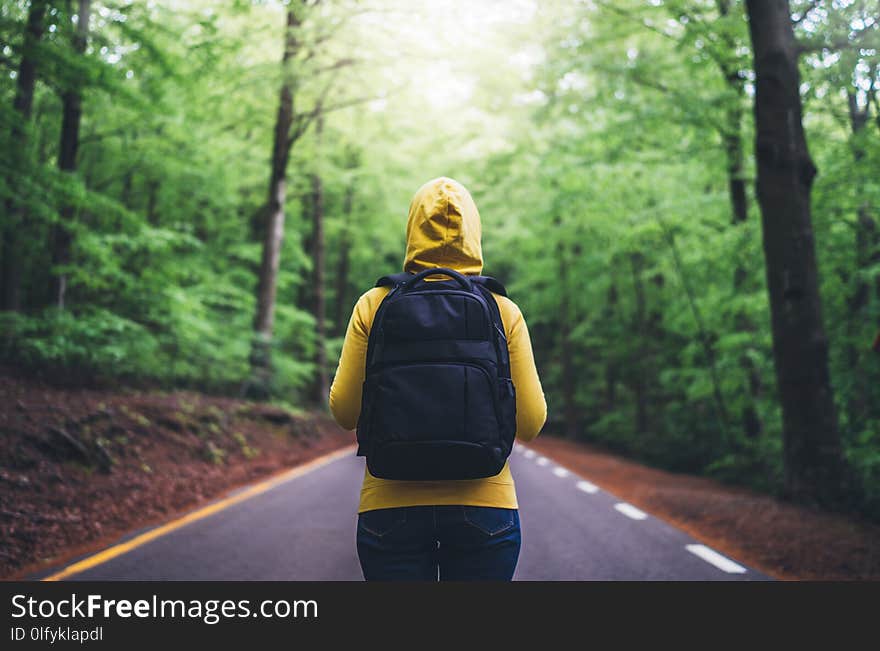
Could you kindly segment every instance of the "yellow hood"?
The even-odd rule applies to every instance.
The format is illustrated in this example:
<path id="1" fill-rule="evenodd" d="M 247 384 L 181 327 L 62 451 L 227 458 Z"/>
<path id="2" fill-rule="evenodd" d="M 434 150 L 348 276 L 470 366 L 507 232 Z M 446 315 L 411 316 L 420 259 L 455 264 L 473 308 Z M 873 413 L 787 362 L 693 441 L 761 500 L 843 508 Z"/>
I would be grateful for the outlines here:
<path id="1" fill-rule="evenodd" d="M 425 183 L 416 193 L 410 205 L 406 231 L 407 243 L 404 270 L 413 273 L 436 267 L 448 267 L 465 274 L 480 275 L 483 264 L 481 245 L 481 224 L 479 212 L 468 190 L 455 180 L 445 177 L 441 177 Z"/>

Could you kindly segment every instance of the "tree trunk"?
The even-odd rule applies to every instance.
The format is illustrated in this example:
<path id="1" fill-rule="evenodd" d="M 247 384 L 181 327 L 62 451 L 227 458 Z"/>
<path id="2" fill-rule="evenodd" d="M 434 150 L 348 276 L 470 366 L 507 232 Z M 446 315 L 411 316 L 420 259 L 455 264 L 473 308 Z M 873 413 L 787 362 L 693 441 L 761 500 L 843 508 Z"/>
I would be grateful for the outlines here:
<path id="1" fill-rule="evenodd" d="M 58 168 L 63 172 L 73 174 L 77 168 L 77 158 L 82 110 L 82 89 L 80 80 L 74 80 L 71 86 L 65 90 L 62 96 L 62 122 L 58 161 Z M 50 301 L 59 309 L 64 309 L 67 285 L 66 273 L 53 268 L 70 263 L 72 236 L 69 227 L 75 212 L 75 207 L 66 203 L 61 209 L 58 222 L 53 230 L 50 246 L 53 270 L 50 283 Z M 85 54 L 87 43 L 90 18 L 91 0 L 78 0 L 77 24 L 73 40 L 74 51 L 81 55 Z"/>
<path id="2" fill-rule="evenodd" d="M 263 245 L 257 292 L 257 309 L 254 322 L 255 335 L 251 355 L 252 379 L 249 394 L 255 397 L 267 397 L 272 377 L 271 359 L 277 280 L 284 229 L 286 189 L 285 184 L 290 148 L 291 129 L 294 119 L 293 90 L 289 67 L 297 48 L 296 32 L 299 22 L 292 7 L 288 9 L 282 61 L 282 82 L 279 94 L 279 102 L 274 132 L 267 206 L 263 214 L 265 221 L 263 232 Z"/>
<path id="3" fill-rule="evenodd" d="M 574 352 L 572 342 L 572 333 L 574 317 L 571 301 L 571 292 L 569 278 L 569 261 L 567 257 L 564 243 L 560 242 L 557 246 L 557 255 L 558 269 L 561 293 L 561 300 L 559 313 L 561 317 L 560 328 L 560 353 L 563 407 L 563 418 L 564 436 L 571 439 L 576 438 L 578 433 L 578 418 L 576 400 L 576 385 L 574 365 Z"/>
<path id="4" fill-rule="evenodd" d="M 725 82 L 736 98 L 726 112 L 725 131 L 722 135 L 727 163 L 727 170 L 732 223 L 735 227 L 748 221 L 748 203 L 746 189 L 742 135 L 743 102 L 745 97 L 744 77 L 737 66 L 721 58 L 720 67 Z M 744 353 L 740 358 L 740 366 L 746 379 L 748 397 L 741 413 L 743 432 L 747 439 L 756 439 L 764 429 L 757 408 L 762 386 L 760 375 L 754 361 Z M 733 290 L 739 292 L 748 277 L 748 263 L 739 257 L 735 264 L 733 279 Z M 735 315 L 734 326 L 738 332 L 754 334 L 755 326 L 743 310 Z M 722 30 L 722 39 L 731 56 L 735 56 L 738 44 L 730 33 Z M 733 7 L 731 0 L 716 0 L 721 17 L 727 20 Z"/>
<path id="5" fill-rule="evenodd" d="M 350 229 L 354 195 L 354 182 L 348 185 L 346 190 L 343 209 L 343 217 L 344 221 L 340 236 L 338 261 L 335 282 L 334 336 L 343 336 L 347 326 L 347 315 L 349 310 L 348 291 L 350 264 L 351 234 Z"/>
<path id="6" fill-rule="evenodd" d="M 134 210 L 135 206 L 133 202 L 134 174 L 134 169 L 129 169 L 124 173 L 120 201 L 129 210 Z"/>
<path id="7" fill-rule="evenodd" d="M 616 409 L 617 403 L 617 392 L 618 372 L 616 354 L 611 347 L 610 349 L 606 349 L 605 377 L 604 408 L 607 413 L 611 413 Z M 607 294 L 607 302 L 605 312 L 605 318 L 607 323 L 612 324 L 613 328 L 618 326 L 615 322 L 617 314 L 619 298 L 616 284 L 612 281 Z"/>
<path id="8" fill-rule="evenodd" d="M 314 312 L 315 299 L 314 286 L 314 267 L 306 275 L 304 274 L 305 281 L 299 284 L 296 299 L 296 305 L 311 313 Z M 310 205 L 307 212 L 304 207 L 304 219 L 309 219 L 308 231 L 301 234 L 302 242 L 302 248 L 305 255 L 309 260 L 314 261 L 314 191 L 309 196 Z"/>
<path id="9" fill-rule="evenodd" d="M 741 133 L 742 113 L 741 103 L 745 95 L 744 81 L 736 67 L 727 62 L 720 65 L 725 82 L 736 95 L 735 104 L 728 108 L 726 115 L 726 132 L 722 134 L 728 167 L 728 181 L 733 223 L 741 223 L 747 221 L 748 209 L 744 171 L 744 157 Z M 731 8 L 730 0 L 717 0 L 717 6 L 723 19 L 729 16 Z M 730 49 L 730 54 L 735 56 L 736 44 L 732 36 L 722 34 L 723 41 Z"/>
<path id="10" fill-rule="evenodd" d="M 149 180 L 147 188 L 148 195 L 147 199 L 146 214 L 148 223 L 153 226 L 158 226 L 159 222 L 159 216 L 157 211 L 158 201 L 158 195 L 160 187 L 160 182 L 157 180 Z"/>
<path id="11" fill-rule="evenodd" d="M 18 173 L 23 169 L 27 150 L 27 125 L 31 118 L 37 70 L 37 59 L 35 49 L 43 37 L 47 0 L 33 0 L 29 8 L 21 57 L 16 80 L 16 91 L 12 107 L 19 115 L 18 119 L 13 119 L 10 143 L 10 174 L 7 182 L 10 189 L 18 185 L 12 175 Z M 15 199 L 10 197 L 4 203 L 6 218 L 0 242 L 0 257 L 2 261 L 0 268 L 0 310 L 19 310 L 21 306 L 21 256 L 18 241 L 19 230 L 24 222 L 24 209 L 22 197 Z"/>
<path id="12" fill-rule="evenodd" d="M 313 198 L 313 230 L 312 234 L 313 254 L 313 276 L 315 331 L 315 373 L 314 398 L 317 405 L 326 405 L 329 395 L 329 385 L 326 354 L 326 296 L 324 284 L 325 270 L 324 211 L 324 194 L 320 168 L 312 176 Z M 322 137 L 324 120 L 319 105 L 315 128 L 319 160 L 321 155 Z"/>
<path id="13" fill-rule="evenodd" d="M 865 426 L 871 410 L 871 384 L 862 358 L 864 347 L 861 343 L 863 324 L 866 319 L 865 311 L 869 304 L 871 289 L 868 279 L 864 277 L 864 270 L 880 262 L 880 236 L 870 203 L 867 199 L 857 208 L 855 236 L 856 266 L 857 282 L 848 302 L 847 336 L 846 353 L 849 365 L 855 377 L 854 385 L 847 404 L 848 419 L 852 432 L 861 432 Z M 861 169 L 865 153 L 865 145 L 861 138 L 869 119 L 870 100 L 861 108 L 855 93 L 848 92 L 848 103 L 852 140 L 853 156 L 856 167 Z M 857 192 L 862 198 L 867 195 L 863 173 L 859 173 Z M 880 288 L 880 275 L 874 278 L 874 286 Z"/>
<path id="14" fill-rule="evenodd" d="M 744 177 L 744 160 L 741 133 L 741 111 L 738 107 L 728 111 L 728 126 L 731 132 L 724 134 L 724 143 L 728 166 L 729 193 L 732 211 L 733 224 L 747 222 L 748 214 L 748 207 L 746 191 L 746 183 Z"/>
<path id="15" fill-rule="evenodd" d="M 646 377 L 646 362 L 647 354 L 646 345 L 647 333 L 646 298 L 642 276 L 644 264 L 644 259 L 641 253 L 631 253 L 630 258 L 636 302 L 636 309 L 634 317 L 634 331 L 638 343 L 633 349 L 636 358 L 629 368 L 636 370 L 633 380 L 633 388 L 635 396 L 636 408 L 635 428 L 638 433 L 646 433 L 648 429 L 648 401 Z"/>
<path id="16" fill-rule="evenodd" d="M 784 476 L 786 493 L 795 499 L 836 502 L 845 492 L 845 472 L 828 364 L 828 344 L 822 320 L 818 275 L 810 211 L 810 192 L 816 169 L 810 157 L 802 124 L 797 53 L 788 0 L 746 0 L 756 76 L 755 112 L 756 134 L 757 194 L 762 216 L 763 243 L 771 313 L 774 359 L 783 415 Z"/>
<path id="17" fill-rule="evenodd" d="M 25 123 L 31 118 L 35 85 L 37 74 L 37 59 L 35 50 L 43 36 L 45 27 L 44 23 L 47 6 L 47 0 L 32 0 L 29 8 L 24 38 L 23 48 L 16 81 L 16 93 L 14 98 L 13 107 L 23 118 L 21 122 L 13 124 L 13 132 L 20 137 L 24 137 Z"/>

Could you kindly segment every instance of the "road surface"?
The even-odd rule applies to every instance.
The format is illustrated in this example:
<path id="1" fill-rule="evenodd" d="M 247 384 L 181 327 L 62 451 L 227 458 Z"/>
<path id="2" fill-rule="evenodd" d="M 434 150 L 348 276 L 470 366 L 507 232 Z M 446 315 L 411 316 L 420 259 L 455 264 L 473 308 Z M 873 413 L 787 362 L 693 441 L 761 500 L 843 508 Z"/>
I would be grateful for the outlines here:
<path id="1" fill-rule="evenodd" d="M 348 449 L 284 476 L 259 484 L 158 528 L 132 534 L 113 547 L 37 577 L 74 580 L 362 580 L 355 548 L 356 509 L 364 462 Z M 518 445 L 510 460 L 520 503 L 523 545 L 515 580 L 767 580 L 766 576 L 699 543 L 680 530 L 628 504 L 530 449 Z"/>

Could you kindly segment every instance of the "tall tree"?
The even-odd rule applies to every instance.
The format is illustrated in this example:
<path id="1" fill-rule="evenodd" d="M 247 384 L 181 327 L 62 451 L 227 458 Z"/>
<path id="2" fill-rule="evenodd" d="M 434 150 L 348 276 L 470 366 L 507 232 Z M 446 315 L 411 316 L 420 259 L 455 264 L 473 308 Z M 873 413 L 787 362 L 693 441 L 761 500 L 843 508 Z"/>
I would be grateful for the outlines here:
<path id="1" fill-rule="evenodd" d="M 870 81 L 864 102 L 860 103 L 858 93 L 851 88 L 847 88 L 848 110 L 854 163 L 856 167 L 857 191 L 860 200 L 856 213 L 855 236 L 856 266 L 855 271 L 856 279 L 854 291 L 849 299 L 850 312 L 848 321 L 850 340 L 847 344 L 847 357 L 855 376 L 854 389 L 847 406 L 852 427 L 858 432 L 863 428 L 870 408 L 870 389 L 865 367 L 861 360 L 864 347 L 859 336 L 862 324 L 866 319 L 872 288 L 869 279 L 873 276 L 875 296 L 880 299 L 880 273 L 869 271 L 880 263 L 880 236 L 870 194 L 867 190 L 868 179 L 876 174 L 864 168 L 866 153 L 866 126 L 870 121 L 871 97 L 877 84 L 880 64 L 876 64 L 870 72 Z M 859 66 L 854 66 L 853 79 L 857 78 Z"/>
<path id="2" fill-rule="evenodd" d="M 350 307 L 348 303 L 348 294 L 351 257 L 352 237 L 352 214 L 354 201 L 355 187 L 353 181 L 349 181 L 345 189 L 343 203 L 342 222 L 338 245 L 338 256 L 335 274 L 334 326 L 333 331 L 336 337 L 343 336 L 347 325 L 346 314 Z"/>
<path id="3" fill-rule="evenodd" d="M 726 174 L 732 226 L 743 230 L 748 218 L 748 184 L 743 141 L 743 118 L 748 74 L 747 43 L 748 35 L 744 26 L 741 0 L 716 0 L 712 3 L 690 0 L 680 0 L 657 3 L 647 12 L 663 12 L 676 29 L 661 28 L 656 21 L 645 17 L 646 10 L 637 3 L 632 8 L 623 3 L 600 0 L 597 5 L 637 27 L 644 37 L 648 31 L 675 42 L 677 48 L 688 46 L 694 58 L 683 65 L 690 66 L 697 60 L 700 67 L 718 73 L 723 85 L 719 88 L 709 79 L 696 83 L 692 75 L 682 76 L 679 67 L 669 66 L 659 69 L 652 62 L 635 65 L 626 73 L 634 82 L 663 96 L 673 96 L 693 107 L 683 112 L 677 105 L 670 118 L 718 133 L 726 163 Z M 747 388 L 740 401 L 742 429 L 747 438 L 755 439 L 764 428 L 757 409 L 761 391 L 761 381 L 755 364 L 744 347 L 739 362 L 742 373 L 741 386 Z M 742 341 L 753 340 L 756 328 L 750 316 L 738 307 L 733 322 L 739 332 L 747 336 Z M 749 277 L 747 260 L 740 258 L 732 272 L 733 290 L 740 293 Z M 728 414 L 718 381 L 713 381 L 716 406 L 720 414 Z M 704 345 L 710 360 L 715 357 L 710 340 L 706 338 Z M 717 338 L 718 332 L 706 332 L 707 337 Z M 727 429 L 726 416 L 720 428 Z"/>
<path id="4" fill-rule="evenodd" d="M 313 208 L 312 245 L 313 261 L 313 312 L 315 320 L 315 361 L 314 400 L 316 404 L 324 405 L 329 395 L 329 383 L 327 367 L 326 342 L 325 243 L 324 230 L 325 208 L 324 189 L 320 161 L 322 156 L 324 117 L 319 104 L 315 127 L 318 165 L 316 171 L 312 174 Z"/>
<path id="5" fill-rule="evenodd" d="M 318 48 L 328 42 L 346 20 L 338 20 L 322 27 L 304 23 L 310 11 L 320 4 L 320 0 L 294 0 L 288 6 L 281 67 L 282 73 L 278 109 L 274 129 L 267 203 L 256 214 L 257 230 L 263 232 L 263 244 L 257 291 L 257 307 L 254 322 L 255 335 L 251 355 L 251 375 L 246 390 L 254 396 L 266 395 L 272 380 L 272 349 L 277 282 L 285 220 L 286 181 L 291 150 L 294 145 L 306 132 L 314 121 L 328 113 L 372 99 L 373 96 L 346 99 L 330 105 L 326 101 L 341 70 L 355 64 L 351 57 L 337 57 L 327 61 L 319 55 Z M 296 108 L 297 89 L 307 76 L 311 80 L 326 78 L 309 107 L 302 109 Z"/>
<path id="6" fill-rule="evenodd" d="M 728 192 L 731 209 L 731 222 L 734 227 L 741 227 L 748 221 L 748 201 L 743 138 L 743 107 L 746 97 L 747 62 L 742 53 L 745 37 L 741 24 L 742 6 L 740 0 L 715 0 L 718 16 L 712 23 L 697 14 L 698 7 L 684 15 L 688 18 L 687 27 L 703 38 L 703 48 L 720 72 L 725 86 L 724 117 L 716 124 L 723 144 L 727 165 Z M 740 356 L 739 364 L 745 377 L 745 392 L 741 414 L 742 430 L 748 439 L 755 439 L 764 428 L 756 407 L 760 395 L 761 379 L 753 359 L 743 352 Z M 756 328 L 746 311 L 738 308 L 733 322 L 739 332 L 753 336 Z M 746 260 L 738 260 L 733 273 L 733 290 L 741 292 L 748 275 Z M 726 409 L 719 383 L 716 379 L 713 383 L 719 412 L 724 417 L 720 427 L 726 428 Z M 716 356 L 710 345 L 705 345 L 710 359 Z"/>
<path id="7" fill-rule="evenodd" d="M 569 438 L 576 438 L 578 430 L 578 419 L 576 399 L 576 392 L 577 386 L 572 331 L 576 324 L 574 312 L 572 308 L 571 285 L 569 274 L 571 263 L 567 258 L 566 244 L 561 236 L 556 248 L 559 278 L 559 283 L 561 291 L 559 310 L 560 317 L 559 342 L 563 406 L 563 431 L 565 436 Z M 562 220 L 558 216 L 554 219 L 557 227 L 562 226 Z"/>
<path id="8" fill-rule="evenodd" d="M 251 358 L 251 363 L 253 374 L 252 387 L 259 395 L 266 392 L 271 379 L 271 354 L 277 281 L 284 230 L 287 168 L 294 135 L 293 130 L 296 118 L 294 111 L 293 81 L 290 68 L 299 47 L 297 28 L 302 24 L 292 4 L 287 11 L 282 60 L 282 81 L 279 93 L 279 101 L 273 137 L 267 205 L 261 212 L 264 217 L 262 258 L 259 272 L 257 294 L 257 309 L 254 323 L 255 337 Z"/>
<path id="9" fill-rule="evenodd" d="M 36 49 L 42 38 L 45 27 L 44 23 L 47 6 L 46 0 L 33 0 L 29 6 L 23 41 L 21 57 L 16 78 L 16 87 L 13 106 L 20 119 L 12 122 L 9 154 L 12 158 L 7 184 L 11 189 L 17 185 L 11 177 L 22 169 L 27 149 L 27 126 L 31 119 L 38 61 Z M 0 310 L 19 310 L 21 303 L 21 258 L 18 243 L 18 232 L 23 222 L 24 207 L 20 197 L 9 197 L 4 204 L 6 216 L 0 243 L 0 256 L 2 263 L 0 270 Z"/>
<path id="10" fill-rule="evenodd" d="M 632 349 L 632 367 L 634 371 L 632 382 L 636 410 L 634 426 L 636 433 L 647 434 L 649 429 L 648 380 L 646 376 L 647 340 L 647 301 L 643 278 L 645 258 L 641 252 L 634 251 L 629 254 L 635 299 L 635 308 L 632 318 L 632 329 L 639 341 L 639 346 Z"/>
<path id="11" fill-rule="evenodd" d="M 798 47 L 793 33 L 788 0 L 746 0 L 753 51 L 756 86 L 754 109 L 756 128 L 757 194 L 762 214 L 763 243 L 770 303 L 774 358 L 783 415 L 785 489 L 792 498 L 830 502 L 840 498 L 845 487 L 845 473 L 828 363 L 828 343 L 823 324 L 811 214 L 811 187 L 817 171 L 809 153 L 802 123 L 802 106 L 799 92 Z"/>
<path id="12" fill-rule="evenodd" d="M 738 64 L 737 42 L 733 26 L 738 16 L 732 12 L 738 9 L 735 5 L 735 0 L 717 0 L 716 4 L 721 18 L 719 22 L 720 39 L 725 50 L 715 58 L 731 96 L 727 104 L 722 136 L 728 165 L 728 181 L 733 223 L 745 222 L 748 217 L 748 206 L 742 137 L 742 103 L 745 96 L 745 75 Z"/>
<path id="13" fill-rule="evenodd" d="M 79 146 L 82 111 L 82 92 L 83 80 L 77 77 L 69 82 L 62 95 L 62 121 L 58 159 L 58 168 L 63 172 L 71 174 L 77 170 L 77 155 Z M 76 209 L 70 202 L 66 202 L 61 209 L 58 222 L 53 229 L 50 246 L 53 265 L 54 269 L 50 281 L 50 301 L 59 309 L 64 309 L 67 287 L 67 275 L 64 270 L 56 268 L 70 263 L 72 236 L 70 225 Z M 78 55 L 83 56 L 87 47 L 91 5 L 91 0 L 79 0 L 76 26 L 73 36 L 73 50 Z"/>
<path id="14" fill-rule="evenodd" d="M 338 255 L 335 274 L 335 296 L 333 317 L 334 321 L 334 336 L 341 337 L 345 331 L 351 306 L 349 302 L 350 284 L 351 251 L 353 244 L 353 232 L 354 228 L 353 219 L 357 173 L 361 163 L 361 151 L 355 146 L 349 143 L 344 147 L 343 166 L 347 174 L 342 210 L 342 222 L 336 249 Z"/>

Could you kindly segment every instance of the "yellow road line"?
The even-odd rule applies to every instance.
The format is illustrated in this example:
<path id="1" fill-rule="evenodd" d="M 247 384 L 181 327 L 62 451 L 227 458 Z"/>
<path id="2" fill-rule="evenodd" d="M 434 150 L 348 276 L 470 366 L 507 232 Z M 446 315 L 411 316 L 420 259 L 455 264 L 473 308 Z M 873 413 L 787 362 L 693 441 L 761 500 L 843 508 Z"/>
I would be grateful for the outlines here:
<path id="1" fill-rule="evenodd" d="M 300 466 L 295 467 L 281 474 L 253 485 L 234 495 L 210 504 L 119 544 L 113 546 L 68 566 L 61 570 L 42 579 L 42 581 L 59 581 L 106 562 L 173 531 L 263 493 L 295 478 L 299 477 L 340 458 L 351 454 L 355 446 L 347 446 L 346 448 L 324 455 Z"/>

